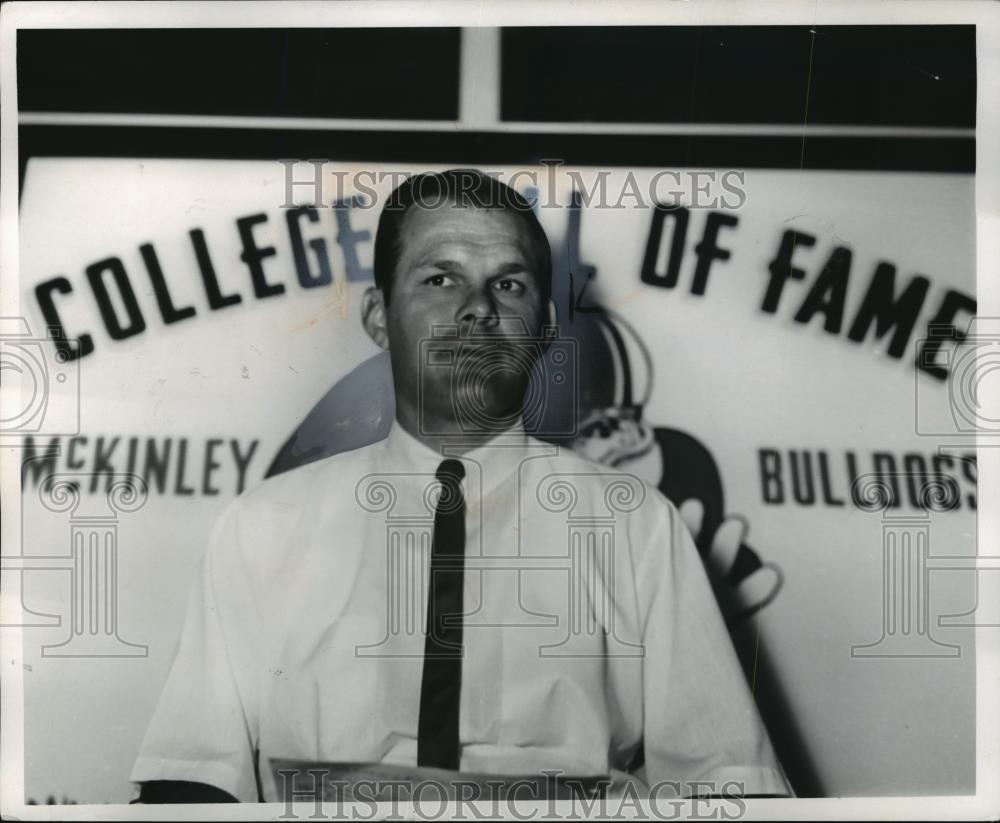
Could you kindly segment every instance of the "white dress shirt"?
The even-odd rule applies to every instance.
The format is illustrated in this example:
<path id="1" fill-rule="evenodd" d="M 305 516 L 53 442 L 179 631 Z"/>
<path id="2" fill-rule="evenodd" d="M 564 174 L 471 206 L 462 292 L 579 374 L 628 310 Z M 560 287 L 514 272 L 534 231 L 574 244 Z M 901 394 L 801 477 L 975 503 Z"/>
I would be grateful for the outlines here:
<path id="1" fill-rule="evenodd" d="M 661 781 L 743 781 L 747 793 L 790 794 L 748 689 L 693 541 L 674 508 L 657 490 L 634 477 L 526 436 L 520 427 L 460 457 L 465 466 L 466 539 L 460 739 L 462 771 L 520 775 L 558 768 L 566 775 L 622 777 L 642 746 L 645 764 L 630 777 L 648 786 Z M 395 425 L 386 440 L 272 477 L 232 502 L 215 527 L 190 602 L 176 655 L 130 780 L 187 780 L 211 784 L 244 801 L 280 801 L 269 758 L 415 766 L 431 539 L 441 456 Z"/>

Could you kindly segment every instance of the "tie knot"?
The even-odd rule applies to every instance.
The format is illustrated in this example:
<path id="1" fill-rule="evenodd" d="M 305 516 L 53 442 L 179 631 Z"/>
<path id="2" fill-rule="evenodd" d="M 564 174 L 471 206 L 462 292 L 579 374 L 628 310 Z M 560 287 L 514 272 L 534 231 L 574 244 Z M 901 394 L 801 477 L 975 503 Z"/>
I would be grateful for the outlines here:
<path id="1" fill-rule="evenodd" d="M 457 482 L 461 481 L 465 476 L 465 468 L 461 461 L 449 458 L 442 461 L 436 473 L 436 477 L 441 483 Z"/>

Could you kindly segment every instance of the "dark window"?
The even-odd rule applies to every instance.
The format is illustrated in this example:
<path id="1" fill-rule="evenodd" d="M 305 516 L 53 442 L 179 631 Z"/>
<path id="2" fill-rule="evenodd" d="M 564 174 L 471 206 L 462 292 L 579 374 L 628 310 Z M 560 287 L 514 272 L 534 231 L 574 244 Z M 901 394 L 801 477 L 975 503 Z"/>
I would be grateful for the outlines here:
<path id="1" fill-rule="evenodd" d="M 20 110 L 74 112 L 455 120 L 458 115 L 460 29 L 452 28 L 398 28 L 394 29 L 213 29 L 23 30 L 18 32 L 18 94 Z"/>
<path id="2" fill-rule="evenodd" d="M 976 74 L 974 26 L 772 26 L 680 27 L 609 27 L 509 28 L 503 30 L 501 108 L 503 120 L 545 122 L 734 123 L 975 127 Z"/>

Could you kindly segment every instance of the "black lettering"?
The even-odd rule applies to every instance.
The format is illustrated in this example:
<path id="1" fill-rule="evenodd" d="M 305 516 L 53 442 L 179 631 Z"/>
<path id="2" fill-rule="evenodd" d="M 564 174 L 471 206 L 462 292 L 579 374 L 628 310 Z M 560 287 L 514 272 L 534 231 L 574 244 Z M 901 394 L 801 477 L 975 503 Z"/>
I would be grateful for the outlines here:
<path id="1" fill-rule="evenodd" d="M 257 440 L 252 441 L 249 449 L 244 458 L 240 451 L 240 445 L 238 440 L 233 439 L 230 442 L 232 452 L 237 465 L 238 475 L 237 494 L 241 493 L 245 486 L 246 470 L 255 451 L 258 444 Z"/>
<path id="2" fill-rule="evenodd" d="M 890 356 L 898 359 L 903 356 L 920 312 L 929 287 L 928 277 L 914 276 L 899 297 L 895 296 L 895 265 L 882 261 L 877 267 L 865 296 L 848 333 L 848 338 L 856 342 L 863 342 L 873 321 L 875 322 L 875 338 L 881 338 L 894 329 L 887 351 Z"/>
<path id="3" fill-rule="evenodd" d="M 903 467 L 905 472 L 910 503 L 913 508 L 920 508 L 931 509 L 933 497 L 932 492 L 928 485 L 927 465 L 923 455 L 916 453 L 908 453 L 903 455 Z"/>
<path id="4" fill-rule="evenodd" d="M 184 477 L 186 465 L 187 438 L 180 438 L 178 442 L 177 469 L 174 491 L 178 496 L 191 496 L 194 492 L 194 488 L 189 486 L 184 485 Z"/>
<path id="5" fill-rule="evenodd" d="M 98 437 L 96 441 L 93 464 L 91 474 L 90 493 L 95 493 L 98 486 L 98 479 L 102 474 L 107 476 L 105 488 L 111 488 L 111 476 L 116 472 L 111 462 L 112 455 L 117 447 L 120 438 L 116 437 L 112 438 L 105 449 L 105 437 Z"/>
<path id="6" fill-rule="evenodd" d="M 206 443 L 205 463 L 202 480 L 202 493 L 207 496 L 219 495 L 219 489 L 211 485 L 211 476 L 214 471 L 219 468 L 221 464 L 214 460 L 214 452 L 215 448 L 225 442 L 221 439 L 209 439 Z"/>
<path id="7" fill-rule="evenodd" d="M 835 498 L 831 490 L 831 486 L 830 473 L 828 463 L 828 457 L 825 450 L 820 450 L 817 455 L 821 485 L 824 503 L 827 505 L 837 507 L 843 506 L 845 502 L 842 498 Z"/>
<path id="8" fill-rule="evenodd" d="M 942 467 L 954 468 L 954 459 L 947 454 L 936 454 L 931 457 L 931 464 L 937 481 L 943 488 L 947 490 L 947 494 L 938 509 L 944 511 L 957 510 L 960 506 L 960 492 L 957 481 L 952 474 L 944 472 Z"/>
<path id="9" fill-rule="evenodd" d="M 780 452 L 774 449 L 759 449 L 759 460 L 763 498 L 764 502 L 770 504 L 780 504 L 784 502 L 784 493 L 781 475 L 781 457 Z"/>
<path id="10" fill-rule="evenodd" d="M 60 452 L 60 441 L 58 437 L 52 437 L 43 451 L 37 451 L 33 436 L 27 436 L 25 440 L 22 461 L 22 486 L 25 486 L 29 472 L 31 473 L 34 487 L 38 485 L 56 472 L 56 460 Z"/>
<path id="11" fill-rule="evenodd" d="M 67 469 L 75 471 L 83 469 L 85 465 L 85 460 L 77 460 L 76 455 L 76 449 L 77 445 L 81 445 L 85 446 L 89 439 L 84 436 L 74 436 L 69 439 L 67 445 L 67 454 L 66 465 Z"/>
<path id="12" fill-rule="evenodd" d="M 134 474 L 136 455 L 138 443 L 138 439 L 133 437 L 129 439 L 126 473 L 130 475 Z"/>
<path id="13" fill-rule="evenodd" d="M 789 460 L 791 473 L 793 496 L 797 503 L 804 505 L 813 505 L 816 501 L 812 470 L 811 452 L 803 450 L 801 454 L 802 464 L 800 469 L 797 450 L 789 450 Z"/>
<path id="14" fill-rule="evenodd" d="M 738 225 L 738 218 L 733 215 L 713 211 L 708 213 L 702 239 L 695 249 L 697 257 L 697 263 L 691 289 L 692 294 L 701 295 L 705 293 L 709 273 L 712 263 L 716 260 L 729 260 L 731 256 L 730 250 L 722 249 L 718 246 L 718 234 L 721 227 L 725 226 L 732 227 Z"/>
<path id="15" fill-rule="evenodd" d="M 899 508 L 901 504 L 901 498 L 896 470 L 896 462 L 893 454 L 882 452 L 873 453 L 873 463 L 875 471 L 879 478 L 880 483 L 886 485 L 890 490 L 890 503 L 888 508 Z"/>
<path id="16" fill-rule="evenodd" d="M 977 459 L 975 453 L 965 455 L 961 458 L 963 475 L 976 489 L 978 481 Z M 968 507 L 973 510 L 977 509 L 977 498 L 976 494 L 969 494 L 966 498 Z"/>
<path id="17" fill-rule="evenodd" d="M 945 380 L 949 372 L 947 364 L 940 364 L 936 359 L 946 339 L 959 343 L 965 340 L 967 334 L 954 325 L 953 320 L 958 312 L 965 311 L 971 315 L 975 315 L 977 304 L 976 300 L 960 292 L 948 289 L 937 312 L 928 322 L 928 336 L 918 348 L 916 366 L 939 380 Z"/>
<path id="18" fill-rule="evenodd" d="M 238 294 L 222 294 L 203 232 L 199 229 L 192 229 L 189 233 L 208 301 L 210 309 L 214 311 L 225 307 L 241 303 L 243 298 Z"/>
<path id="19" fill-rule="evenodd" d="M 162 456 L 157 450 L 157 441 L 151 438 L 147 440 L 145 455 L 145 466 L 143 475 L 149 485 L 151 475 L 155 479 L 158 493 L 163 494 L 166 484 L 167 474 L 169 467 L 172 439 L 167 437 L 163 442 L 163 451 Z"/>
<path id="20" fill-rule="evenodd" d="M 175 308 L 154 247 L 148 242 L 139 247 L 143 260 L 151 281 L 161 316 L 165 324 L 169 324 L 192 317 L 197 313 L 193 306 L 188 306 L 181 309 Z"/>
<path id="21" fill-rule="evenodd" d="M 852 253 L 847 247 L 835 247 L 830 256 L 794 318 L 797 322 L 805 324 L 818 312 L 825 315 L 824 329 L 828 332 L 838 334 L 842 324 Z"/>
<path id="22" fill-rule="evenodd" d="M 332 282 L 332 276 L 326 242 L 323 238 L 314 238 L 309 241 L 309 247 L 314 253 L 319 271 L 315 274 L 310 267 L 302 234 L 300 220 L 305 215 L 313 224 L 320 221 L 319 212 L 313 207 L 301 207 L 287 211 L 286 218 L 298 280 L 303 288 L 310 288 L 328 285 Z"/>
<path id="23" fill-rule="evenodd" d="M 857 469 L 856 459 L 853 452 L 847 452 L 845 456 L 848 472 L 850 485 L 852 502 L 856 507 L 863 508 L 865 504 L 859 493 L 860 491 L 858 484 L 859 475 Z"/>
<path id="24" fill-rule="evenodd" d="M 778 252 L 769 265 L 770 278 L 761 307 L 762 311 L 770 313 L 776 312 L 785 283 L 790 279 L 804 279 L 805 271 L 792 265 L 792 261 L 795 250 L 799 247 L 811 247 L 817 242 L 814 236 L 792 230 L 788 230 L 784 232 Z"/>
<path id="25" fill-rule="evenodd" d="M 654 211 L 641 271 L 641 281 L 654 286 L 673 289 L 677 283 L 689 219 L 689 211 L 683 207 L 676 207 L 657 204 Z M 662 275 L 655 270 L 660 252 L 664 222 L 669 215 L 674 218 L 674 228 L 666 272 Z"/>
<path id="26" fill-rule="evenodd" d="M 81 358 L 93 352 L 94 346 L 91 335 L 84 333 L 74 340 L 68 339 L 61 318 L 55 306 L 52 293 L 69 294 L 73 291 L 72 286 L 67 278 L 60 276 L 43 282 L 37 285 L 34 290 L 37 303 L 53 338 L 57 351 L 67 362 Z"/>
<path id="27" fill-rule="evenodd" d="M 274 256 L 277 252 L 273 246 L 257 247 L 253 234 L 253 226 L 268 222 L 268 216 L 262 213 L 237 219 L 236 221 L 243 248 L 240 258 L 247 266 L 250 272 L 256 297 L 260 299 L 284 293 L 285 289 L 284 284 L 271 284 L 267 282 L 262 263 L 264 259 Z"/>
<path id="28" fill-rule="evenodd" d="M 126 339 L 144 331 L 146 325 L 123 264 L 119 257 L 111 257 L 92 264 L 86 268 L 86 273 L 106 329 L 113 340 Z M 128 318 L 128 325 L 121 324 L 104 281 L 104 272 L 111 272 L 116 287 L 124 305 Z"/>

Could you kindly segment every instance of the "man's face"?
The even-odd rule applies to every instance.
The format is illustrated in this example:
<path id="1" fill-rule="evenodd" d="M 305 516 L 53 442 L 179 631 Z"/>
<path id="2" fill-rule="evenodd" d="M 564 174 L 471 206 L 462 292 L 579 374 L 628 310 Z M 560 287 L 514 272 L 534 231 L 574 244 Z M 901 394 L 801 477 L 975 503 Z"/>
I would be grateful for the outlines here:
<path id="1" fill-rule="evenodd" d="M 398 403 L 414 408 L 425 422 L 446 427 L 457 411 L 466 429 L 504 429 L 519 415 L 532 364 L 542 350 L 536 342 L 525 346 L 525 336 L 537 340 L 542 324 L 550 319 L 542 278 L 546 275 L 535 270 L 529 231 L 520 218 L 508 211 L 448 205 L 432 209 L 414 208 L 407 214 L 401 234 L 401 252 L 384 318 L 393 368 Z M 427 343 L 435 326 L 452 326 L 457 332 L 455 338 L 435 338 L 433 363 L 426 363 Z M 514 336 L 520 338 L 520 346 L 511 343 Z"/>

